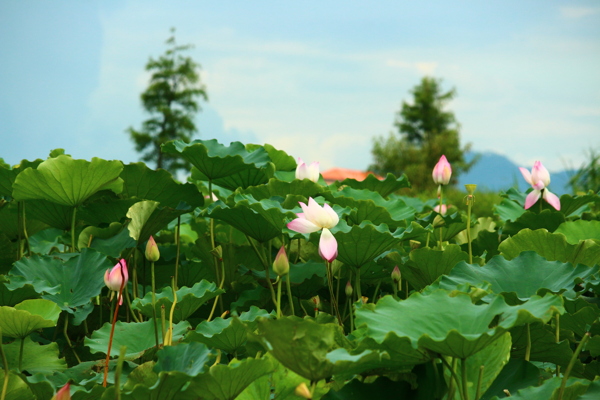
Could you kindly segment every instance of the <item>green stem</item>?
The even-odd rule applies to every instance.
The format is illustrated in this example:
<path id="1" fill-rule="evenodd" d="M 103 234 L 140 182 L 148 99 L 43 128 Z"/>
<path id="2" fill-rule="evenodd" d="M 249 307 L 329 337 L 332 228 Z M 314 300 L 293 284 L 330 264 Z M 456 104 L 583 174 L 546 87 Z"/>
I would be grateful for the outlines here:
<path id="1" fill-rule="evenodd" d="M 293 297 L 291 287 L 291 281 L 289 271 L 288 274 L 286 276 L 286 284 L 287 292 L 291 310 L 291 314 L 294 315 L 295 315 L 294 305 L 293 301 Z"/>
<path id="2" fill-rule="evenodd" d="M 442 185 L 440 185 L 439 188 L 439 215 L 442 216 L 442 208 L 443 204 L 442 195 Z M 439 230 L 440 235 L 439 240 L 439 249 L 442 250 L 443 250 L 442 244 L 443 234 L 443 229 L 441 226 Z"/>
<path id="3" fill-rule="evenodd" d="M 462 358 L 464 359 L 461 359 L 461 374 L 463 390 L 464 400 L 469 400 L 468 389 L 467 369 L 466 366 L 466 358 Z"/>
<path id="4" fill-rule="evenodd" d="M 357 295 L 357 299 L 360 301 L 362 297 L 361 287 L 360 278 L 360 271 L 357 267 L 356 272 L 355 287 L 355 291 Z"/>
<path id="5" fill-rule="evenodd" d="M 24 337 L 21 337 L 20 348 L 19 356 L 18 367 L 19 372 L 22 372 L 22 362 L 24 350 Z"/>
<path id="6" fill-rule="evenodd" d="M 571 372 L 571 371 L 574 366 L 577 359 L 585 344 L 590 338 L 590 333 L 586 332 L 583 337 L 579 344 L 574 353 L 564 374 L 561 384 L 557 400 L 562 400 L 567 381 Z"/>
<path id="7" fill-rule="evenodd" d="M 158 350 L 159 346 L 158 333 L 158 328 L 157 324 L 158 324 L 156 311 L 155 306 L 156 306 L 156 302 L 155 291 L 156 293 L 155 284 L 155 275 L 154 262 L 151 262 L 151 274 L 152 296 L 152 304 L 153 320 L 155 339 L 156 347 Z"/>
<path id="8" fill-rule="evenodd" d="M 278 319 L 282 317 L 281 308 L 281 287 L 282 281 L 280 276 L 277 281 L 277 303 L 276 307 L 277 313 L 277 317 Z"/>
<path id="9" fill-rule="evenodd" d="M 350 296 L 348 299 L 349 312 L 350 318 L 350 332 L 353 332 L 354 330 L 354 324 L 353 313 L 352 300 Z"/>
<path id="10" fill-rule="evenodd" d="M 381 283 L 381 279 L 377 284 L 373 295 L 373 303 L 377 302 L 376 301 L 378 292 L 380 288 Z"/>
<path id="11" fill-rule="evenodd" d="M 479 400 L 481 396 L 481 391 L 483 378 L 483 374 L 485 366 L 481 364 L 478 377 L 477 389 L 476 392 L 475 400 Z"/>
<path id="12" fill-rule="evenodd" d="M 176 238 L 175 236 L 177 251 L 176 249 L 175 271 L 175 276 L 174 281 L 175 283 L 174 288 L 174 292 L 177 291 L 178 285 L 178 273 L 180 258 L 180 216 L 178 216 L 177 223 Z"/>
<path id="13" fill-rule="evenodd" d="M 457 388 L 458 388 L 460 397 L 464 400 L 464 398 L 462 386 L 460 381 L 455 371 L 456 365 L 456 361 L 457 361 L 454 357 L 453 359 L 452 366 L 445 360 L 444 356 L 441 356 L 440 358 L 443 364 L 448 370 L 453 378 Z M 454 387 L 451 380 L 449 390 L 450 393 L 450 389 L 454 390 Z"/>
<path id="14" fill-rule="evenodd" d="M 73 209 L 71 225 L 71 242 L 72 252 L 76 252 L 75 241 L 75 231 L 76 219 L 77 207 L 74 207 Z"/>
<path id="15" fill-rule="evenodd" d="M 467 234 L 468 247 L 469 259 L 469 263 L 472 264 L 473 262 L 472 253 L 471 232 L 471 218 L 472 200 L 469 196 L 467 199 L 467 224 L 466 228 Z"/>
<path id="16" fill-rule="evenodd" d="M 327 273 L 328 285 L 330 293 L 330 300 L 333 306 L 334 312 L 336 315 L 339 323 L 343 328 L 343 322 L 340 314 L 338 305 L 337 300 L 335 296 L 333 285 L 333 281 L 332 266 L 331 262 L 325 261 Z"/>
<path id="17" fill-rule="evenodd" d="M 79 364 L 81 361 L 77 353 L 76 352 L 74 347 L 72 343 L 69 338 L 68 333 L 67 335 L 68 322 L 69 318 L 68 315 L 65 315 L 65 320 L 64 329 L 63 334 L 64 332 L 64 336 L 69 346 L 73 352 Z"/>
<path id="18" fill-rule="evenodd" d="M 117 364 L 115 374 L 115 384 L 116 398 L 117 400 L 121 400 L 121 388 L 120 381 L 122 370 L 123 365 L 126 352 L 126 346 L 121 346 L 120 351 L 119 357 L 117 361 Z"/>
<path id="19" fill-rule="evenodd" d="M 130 297 L 129 298 L 129 293 L 126 289 L 124 295 L 124 296 L 128 306 L 129 313 L 132 317 L 135 322 L 142 322 L 135 314 L 135 312 L 132 307 L 132 303 Z M 140 316 L 141 318 L 141 313 Z"/>
<path id="20" fill-rule="evenodd" d="M 17 249 L 17 260 L 21 259 L 23 255 L 22 238 L 22 225 L 21 227 L 22 221 L 21 216 L 22 214 L 23 202 L 19 201 L 20 202 L 17 202 L 18 213 L 17 222 L 18 244 Z"/>
<path id="21" fill-rule="evenodd" d="M 556 343 L 559 343 L 560 341 L 560 316 L 561 315 L 557 314 L 555 316 L 556 324 L 555 322 L 556 328 L 555 334 L 556 338 Z M 560 366 L 558 365 L 556 365 L 556 375 L 557 377 L 560 376 Z"/>
<path id="22" fill-rule="evenodd" d="M 261 262 L 262 262 L 265 269 L 265 272 L 266 280 L 270 290 L 272 299 L 274 306 L 277 303 L 276 298 L 275 292 L 271 281 L 269 271 L 270 267 L 263 255 L 259 251 L 256 245 L 248 235 L 246 235 L 247 239 L 251 245 L 251 246 Z"/>
<path id="23" fill-rule="evenodd" d="M 527 344 L 525 354 L 525 360 L 528 361 L 530 360 L 531 346 L 531 342 L 530 323 L 526 324 L 527 340 Z"/>
<path id="24" fill-rule="evenodd" d="M 3 349 L 2 340 L 2 332 L 0 327 L 0 356 L 1 356 L 4 369 L 4 379 L 2 391 L 0 396 L 0 400 L 5 400 L 8 387 L 9 373 L 9 368 L 7 360 L 5 353 Z"/>

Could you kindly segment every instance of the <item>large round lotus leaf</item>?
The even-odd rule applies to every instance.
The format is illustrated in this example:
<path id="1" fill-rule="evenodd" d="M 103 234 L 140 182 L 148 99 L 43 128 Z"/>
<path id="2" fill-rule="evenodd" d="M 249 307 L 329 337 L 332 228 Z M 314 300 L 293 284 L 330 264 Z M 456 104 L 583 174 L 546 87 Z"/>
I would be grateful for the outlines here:
<path id="1" fill-rule="evenodd" d="M 568 244 L 564 235 L 556 233 L 550 233 L 544 229 L 534 230 L 525 229 L 515 235 L 509 238 L 504 241 L 498 246 L 501 253 L 505 258 L 510 259 L 517 257 L 522 251 L 534 251 L 549 261 L 556 261 L 569 262 L 574 265 L 583 264 L 591 267 L 599 263 L 600 257 L 600 244 L 593 240 L 585 240 L 576 245 Z"/>
<path id="2" fill-rule="evenodd" d="M 340 326 L 334 323 L 322 324 L 294 317 L 288 317 L 276 320 L 263 319 L 259 321 L 258 327 L 259 333 L 266 341 L 272 355 L 287 368 L 309 380 L 316 381 L 331 377 L 334 372 L 334 364 L 327 359 L 327 354 L 339 346 L 335 338 L 340 334 Z"/>
<path id="3" fill-rule="evenodd" d="M 59 258 L 50 256 L 40 256 L 34 255 L 29 258 L 24 258 L 15 263 L 9 277 L 10 283 L 6 285 L 10 289 L 19 288 L 26 284 L 31 284 L 38 293 L 45 293 L 42 298 L 53 301 L 62 309 L 73 313 L 72 307 L 78 307 L 89 303 L 92 297 L 99 295 L 104 285 L 104 272 L 113 267 L 113 263 L 109 261 L 105 255 L 89 248 L 85 248 L 79 254 L 72 255 L 65 261 Z"/>
<path id="4" fill-rule="evenodd" d="M 310 196 L 314 198 L 328 191 L 329 189 L 307 179 L 301 180 L 294 180 L 290 182 L 286 182 L 273 178 L 264 185 L 254 186 L 243 189 L 237 189 L 236 194 L 248 195 L 259 201 L 266 199 L 270 199 L 273 197 L 279 197 L 284 198 L 295 196 L 300 196 L 305 203 Z M 232 206 L 234 202 L 230 204 L 228 199 L 228 204 Z M 293 205 L 296 207 L 297 203 Z"/>
<path id="5" fill-rule="evenodd" d="M 126 218 L 126 214 L 130 207 L 140 200 L 136 198 L 131 198 L 121 199 L 114 195 L 108 194 L 98 199 L 94 199 L 94 201 L 89 201 L 78 209 L 77 217 L 85 221 L 86 225 L 97 226 L 101 226 L 104 224 L 109 224 L 115 222 L 124 222 Z"/>
<path id="6" fill-rule="evenodd" d="M 167 372 L 176 371 L 184 373 L 190 376 L 194 376 L 207 371 L 209 367 L 213 364 L 217 354 L 216 350 L 209 349 L 204 343 L 191 342 L 193 343 L 182 343 L 175 346 L 167 346 L 157 352 L 158 360 L 153 368 L 154 372 L 158 373 L 163 371 Z"/>
<path id="7" fill-rule="evenodd" d="M 186 319 L 209 300 L 224 292 L 224 290 L 218 288 L 215 283 L 204 280 L 198 282 L 192 287 L 182 287 L 177 290 L 177 303 L 173 315 L 173 321 L 178 322 Z M 165 312 L 169 315 L 174 300 L 172 288 L 168 286 L 155 294 L 156 302 L 155 307 L 156 315 L 161 316 L 161 307 L 165 306 Z M 133 309 L 138 309 L 146 316 L 151 317 L 154 315 L 152 309 L 152 293 L 148 292 L 143 299 L 136 298 L 132 304 Z"/>
<path id="8" fill-rule="evenodd" d="M 277 236 L 280 236 L 287 220 L 296 217 L 293 213 L 283 209 L 279 203 L 273 200 L 266 199 L 259 201 L 254 200 L 250 195 L 237 200 L 235 206 L 230 207 L 219 201 L 210 206 L 206 211 L 206 215 L 219 220 L 226 222 L 237 229 L 260 242 L 265 242 Z"/>
<path id="9" fill-rule="evenodd" d="M 468 260 L 468 254 L 462 251 L 459 245 L 450 244 L 446 246 L 443 251 L 429 248 L 422 248 L 411 251 L 408 262 L 399 265 L 403 278 L 407 280 L 415 289 L 419 290 L 433 283 L 442 275 L 448 274 L 458 263 Z"/>
<path id="10" fill-rule="evenodd" d="M 374 192 L 378 192 L 383 198 L 403 188 L 410 188 L 411 186 L 406 175 L 404 173 L 401 177 L 397 178 L 392 174 L 388 173 L 385 179 L 381 180 L 372 174 L 369 174 L 366 179 L 359 181 L 348 178 L 343 181 L 338 185 L 343 186 L 347 186 L 356 189 L 366 189 Z"/>
<path id="11" fill-rule="evenodd" d="M 73 211 L 73 207 L 60 204 L 47 200 L 39 199 L 41 200 L 28 200 L 24 202 L 25 206 L 25 210 L 27 217 L 40 221 L 52 227 L 62 230 L 70 230 L 71 228 Z"/>
<path id="12" fill-rule="evenodd" d="M 555 293 L 561 293 L 572 290 L 578 283 L 597 273 L 600 267 L 596 266 L 592 268 L 582 265 L 573 266 L 569 263 L 563 263 L 559 261 L 548 261 L 533 251 L 526 251 L 510 261 L 500 256 L 495 256 L 484 266 L 470 265 L 465 262 L 458 263 L 447 276 L 443 277 L 440 283 L 440 287 L 450 290 L 455 289 L 458 285 L 466 283 L 475 285 L 482 282 L 487 282 L 491 284 L 491 288 L 494 293 L 512 293 L 517 299 L 525 301 L 535 294 L 542 294 L 547 291 Z M 531 279 L 534 275 L 537 279 Z"/>
<path id="13" fill-rule="evenodd" d="M 257 379 L 272 372 L 275 367 L 269 358 L 261 358 L 259 359 L 249 358 L 240 361 L 234 359 L 227 365 L 219 364 L 211 366 L 209 371 L 192 378 L 190 385 L 185 391 L 182 398 L 214 400 L 233 400 L 248 386 Z"/>
<path id="14" fill-rule="evenodd" d="M 568 243 L 573 244 L 578 244 L 581 240 L 591 239 L 600 240 L 600 221 L 575 220 L 577 221 L 568 221 L 563 223 L 556 229 L 554 233 L 560 233 L 564 235 Z"/>
<path id="15" fill-rule="evenodd" d="M 378 350 L 376 343 L 373 348 L 367 349 L 361 352 L 357 351 L 350 351 L 345 348 L 339 348 L 332 351 L 327 354 L 328 361 L 334 364 L 334 373 L 337 378 L 345 377 L 350 378 L 354 375 L 363 373 L 367 371 L 376 370 L 381 373 L 384 371 L 391 373 L 397 373 L 406 371 L 413 365 L 423 362 L 428 359 L 424 354 L 420 353 L 421 358 L 417 360 L 413 359 L 410 361 L 406 358 L 397 357 L 399 352 L 403 352 L 406 348 L 401 347 L 397 349 L 395 347 L 393 354 L 385 350 Z M 408 346 L 411 347 L 409 341 Z"/>
<path id="16" fill-rule="evenodd" d="M 33 374 L 40 373 L 49 375 L 67 369 L 67 365 L 64 359 L 59 357 L 59 351 L 57 342 L 52 342 L 47 345 L 41 345 L 37 342 L 33 342 L 28 336 L 24 340 L 21 370 Z M 16 340 L 9 344 L 4 344 L 3 347 L 6 357 L 10 369 L 18 370 L 19 359 L 21 344 L 21 340 Z M 2 365 L 2 360 L 0 357 L 0 365 Z"/>
<path id="17" fill-rule="evenodd" d="M 39 329 L 56 326 L 61 310 L 54 302 L 42 299 L 34 299 L 32 300 L 26 300 L 12 307 L 0 307 L 0 326 L 2 335 L 17 338 L 22 338 Z"/>
<path id="18" fill-rule="evenodd" d="M 176 182 L 168 171 L 160 169 L 158 170 L 153 170 L 149 168 L 143 163 L 133 163 L 125 166 L 120 176 L 124 181 L 122 196 L 133 197 L 140 199 L 157 201 L 164 207 L 176 208 L 180 202 L 185 202 L 193 208 L 204 205 L 204 198 L 195 185 L 190 183 L 181 184 Z"/>
<path id="19" fill-rule="evenodd" d="M 38 165 L 37 169 L 29 168 L 20 173 L 16 178 L 13 187 L 13 197 L 17 200 L 28 200 L 41 199 L 67 206 L 75 207 L 80 205 L 93 194 L 101 190 L 111 190 L 116 193 L 122 192 L 123 181 L 119 176 L 123 168 L 121 161 L 108 161 L 97 158 L 93 158 L 91 162 L 84 160 L 75 160 L 65 155 L 61 155 L 55 158 L 51 158 Z"/>
<path id="20" fill-rule="evenodd" d="M 546 322 L 556 313 L 564 312 L 561 297 L 549 294 L 544 297 L 534 296 L 527 302 L 518 306 L 509 306 L 500 295 L 489 304 L 474 305 L 468 295 L 460 293 L 451 298 L 446 290 L 437 290 L 426 296 L 416 292 L 405 301 L 398 301 L 390 296 L 383 297 L 376 305 L 370 304 L 363 305 L 356 310 L 356 326 L 366 325 L 364 335 L 382 344 L 391 331 L 400 337 L 409 337 L 414 348 L 420 347 L 434 351 L 444 355 L 461 358 L 466 358 L 476 353 L 497 339 L 512 327 L 538 321 Z"/>
<path id="21" fill-rule="evenodd" d="M 189 162 L 204 176 L 205 180 L 212 180 L 215 184 L 231 190 L 235 190 L 240 187 L 244 188 L 265 183 L 273 176 L 275 168 L 266 150 L 261 147 L 251 152 L 247 151 L 241 142 L 233 142 L 227 147 L 214 140 L 195 140 L 187 144 L 181 140 L 171 141 L 161 146 L 163 152 L 180 156 Z"/>
<path id="22" fill-rule="evenodd" d="M 191 331 L 186 337 L 186 340 L 203 343 L 212 348 L 223 350 L 229 354 L 234 354 L 241 350 L 247 340 L 248 333 L 255 331 L 257 323 L 256 319 L 260 317 L 268 317 L 271 315 L 265 310 L 259 309 L 258 307 L 252 306 L 248 312 L 243 312 L 240 316 L 226 319 L 220 318 L 216 318 L 211 321 L 204 321 L 199 324 L 195 331 Z"/>
<path id="23" fill-rule="evenodd" d="M 406 220 L 414 219 L 416 210 L 408 205 L 401 199 L 385 200 L 379 193 L 366 190 L 359 190 L 347 187 L 340 191 L 326 193 L 324 196 L 327 200 L 334 204 L 353 209 L 349 216 L 352 222 L 357 225 L 366 220 L 371 221 L 374 225 L 385 224 L 392 227 L 406 226 Z"/>
<path id="24" fill-rule="evenodd" d="M 359 225 L 355 225 L 345 232 L 341 230 L 334 233 L 336 239 L 338 244 L 338 255 L 337 259 L 346 265 L 358 268 L 368 263 L 399 242 L 397 238 L 392 235 L 385 224 L 375 226 L 367 221 L 365 221 Z"/>
<path id="25" fill-rule="evenodd" d="M 138 323 L 128 323 L 117 321 L 114 332 L 114 336 L 111 351 L 111 357 L 119 356 L 120 346 L 127 346 L 125 358 L 129 360 L 135 359 L 139 357 L 148 349 L 155 347 L 154 323 L 152 319 Z M 92 353 L 100 353 L 107 354 L 111 327 L 111 323 L 105 323 L 101 328 L 93 332 L 90 338 L 85 337 L 85 345 L 89 347 Z M 186 320 L 173 325 L 173 344 L 181 339 L 190 326 Z"/>
<path id="26" fill-rule="evenodd" d="M 394 232 L 394 236 L 403 241 L 412 240 L 420 240 L 425 243 L 427 236 L 432 234 L 433 228 L 431 225 L 425 228 L 415 221 L 411 221 L 407 228 L 399 228 Z"/>
<path id="27" fill-rule="evenodd" d="M 561 212 L 553 209 L 551 210 L 544 210 L 540 213 L 531 211 L 527 211 L 520 216 L 515 221 L 506 223 L 502 232 L 508 235 L 513 235 L 526 228 L 533 230 L 542 229 L 546 229 L 551 232 L 555 231 L 557 227 L 565 221 L 565 215 Z"/>
<path id="28" fill-rule="evenodd" d="M 9 372 L 8 384 L 6 394 L 6 399 L 15 400 L 36 400 L 36 398 L 27 384 L 21 377 L 14 372 Z M 3 387 L 5 380 L 5 372 L 2 368 L 0 371 L 0 381 Z M 1 386 L 0 391 L 1 393 L 2 388 Z"/>

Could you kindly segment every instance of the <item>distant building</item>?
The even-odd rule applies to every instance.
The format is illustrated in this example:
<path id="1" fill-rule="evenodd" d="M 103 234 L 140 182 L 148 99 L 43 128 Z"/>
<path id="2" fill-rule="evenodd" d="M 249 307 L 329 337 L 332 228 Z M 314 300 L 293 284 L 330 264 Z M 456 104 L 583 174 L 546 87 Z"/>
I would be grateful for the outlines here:
<path id="1" fill-rule="evenodd" d="M 373 174 L 378 179 L 383 179 L 382 177 L 372 173 L 373 172 L 366 172 L 362 171 L 343 168 L 332 168 L 328 170 L 321 173 L 322 177 L 329 184 L 330 184 L 336 181 L 342 181 L 347 178 L 354 179 L 358 181 L 362 181 L 367 178 L 368 175 Z"/>

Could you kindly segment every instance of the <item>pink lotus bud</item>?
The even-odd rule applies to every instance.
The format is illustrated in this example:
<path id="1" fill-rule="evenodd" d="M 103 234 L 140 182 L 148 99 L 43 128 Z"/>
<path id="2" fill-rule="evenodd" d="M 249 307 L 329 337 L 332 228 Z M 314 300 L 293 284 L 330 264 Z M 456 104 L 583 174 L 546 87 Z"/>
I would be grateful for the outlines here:
<path id="1" fill-rule="evenodd" d="M 393 281 L 397 283 L 398 282 L 401 280 L 401 273 L 398 267 L 399 266 L 395 266 L 391 274 L 391 277 Z"/>
<path id="2" fill-rule="evenodd" d="M 433 208 L 434 211 L 442 215 L 445 215 L 447 212 L 447 208 L 448 208 L 446 204 L 442 204 L 440 210 L 440 206 L 439 204 L 434 207 Z"/>
<path id="3" fill-rule="evenodd" d="M 160 253 L 157 245 L 155 241 L 151 235 L 147 243 L 145 251 L 145 256 L 148 261 L 155 262 L 160 258 Z"/>
<path id="4" fill-rule="evenodd" d="M 68 382 L 59 390 L 58 390 L 54 397 L 53 396 L 52 400 L 71 400 L 70 387 L 70 382 Z"/>
<path id="5" fill-rule="evenodd" d="M 110 290 L 118 292 L 120 291 L 121 285 L 126 286 L 128 279 L 128 272 L 126 263 L 125 259 L 120 259 L 118 263 L 111 269 L 105 272 L 104 281 L 106 285 Z M 122 296 L 119 299 L 119 304 L 122 304 Z"/>
<path id="6" fill-rule="evenodd" d="M 550 183 L 550 174 L 540 161 L 536 161 L 530 173 L 527 169 L 521 167 L 519 168 L 525 180 L 532 186 L 533 190 L 527 195 L 524 208 L 528 209 L 534 205 L 539 199 L 541 197 L 557 210 L 560 210 L 560 199 L 554 194 L 549 191 L 547 187 Z"/>
<path id="7" fill-rule="evenodd" d="M 289 271 L 290 267 L 289 266 L 289 261 L 284 246 L 282 246 L 277 254 L 273 263 L 273 269 L 276 274 L 280 276 L 286 275 Z"/>
<path id="8" fill-rule="evenodd" d="M 440 159 L 433 169 L 432 176 L 435 183 L 441 185 L 447 185 L 450 181 L 452 173 L 452 169 L 450 164 L 446 158 L 443 154 Z"/>
<path id="9" fill-rule="evenodd" d="M 353 289 L 352 285 L 350 281 L 347 281 L 347 283 L 345 289 L 345 293 L 347 297 L 353 296 L 352 295 L 353 291 Z"/>
<path id="10" fill-rule="evenodd" d="M 295 175 L 296 179 L 302 180 L 303 179 L 308 179 L 314 182 L 317 182 L 319 178 L 319 162 L 314 162 L 307 166 L 301 158 L 298 158 L 298 162 Z"/>

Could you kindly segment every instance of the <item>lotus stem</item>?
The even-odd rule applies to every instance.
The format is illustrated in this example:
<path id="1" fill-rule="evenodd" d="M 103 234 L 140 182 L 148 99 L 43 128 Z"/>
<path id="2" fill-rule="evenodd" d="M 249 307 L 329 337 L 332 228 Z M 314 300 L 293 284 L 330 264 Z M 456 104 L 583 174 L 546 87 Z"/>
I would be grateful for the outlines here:
<path id="1" fill-rule="evenodd" d="M 568 379 L 572 369 L 574 366 L 577 359 L 585 344 L 591 336 L 589 332 L 586 332 L 577 347 L 572 357 L 564 374 L 561 384 L 557 400 L 562 400 L 563 398 L 564 392 L 566 385 Z"/>
<path id="2" fill-rule="evenodd" d="M 448 398 L 451 399 L 455 396 L 453 396 L 455 388 L 454 383 L 459 390 L 459 394 L 461 399 L 465 400 L 463 393 L 463 387 L 460 380 L 459 380 L 455 370 L 457 362 L 457 358 L 453 358 L 452 366 L 445 360 L 444 356 L 439 356 L 443 364 L 448 370 L 454 380 L 450 380 L 450 383 L 448 391 L 449 395 Z"/>
<path id="3" fill-rule="evenodd" d="M 291 280 L 289 272 L 286 275 L 286 284 L 287 292 L 288 296 L 292 315 L 295 315 L 294 305 L 293 301 L 293 297 L 291 287 Z"/>
<path id="4" fill-rule="evenodd" d="M 277 305 L 276 303 L 277 316 L 278 320 L 282 316 L 281 309 L 281 286 L 282 282 L 281 277 L 278 277 L 277 280 Z"/>
<path id="5" fill-rule="evenodd" d="M 528 361 L 530 360 L 531 346 L 531 338 L 530 325 L 528 322 L 526 325 L 527 339 L 527 343 L 525 355 L 525 360 Z"/>
<path id="6" fill-rule="evenodd" d="M 461 374 L 463 389 L 463 400 L 469 400 L 468 389 L 467 369 L 466 366 L 466 358 L 462 358 L 461 361 Z"/>
<path id="7" fill-rule="evenodd" d="M 20 340 L 20 350 L 19 355 L 18 368 L 19 372 L 22 372 L 22 362 L 24 350 L 24 337 L 21 337 Z"/>
<path id="8" fill-rule="evenodd" d="M 475 399 L 475 400 L 479 400 L 481 396 L 481 389 L 483 377 L 484 370 L 485 366 L 483 365 L 481 365 L 479 371 L 476 394 Z"/>
<path id="9" fill-rule="evenodd" d="M 76 352 L 74 347 L 72 343 L 69 338 L 67 331 L 68 325 L 68 320 L 69 318 L 67 314 L 65 314 L 65 318 L 64 331 L 63 329 L 64 336 L 69 346 L 73 352 L 79 364 L 81 361 L 77 353 Z"/>
<path id="10" fill-rule="evenodd" d="M 108 371 L 110 356 L 114 334 L 114 331 L 117 320 L 120 303 L 119 299 L 122 299 L 122 295 L 126 280 L 123 272 L 123 268 L 120 269 L 121 277 L 121 283 L 118 296 L 117 295 L 116 302 L 115 311 L 114 313 L 109 340 L 107 354 L 105 361 L 103 383 L 103 387 L 107 386 Z"/>
<path id="11" fill-rule="evenodd" d="M 328 285 L 330 293 L 330 300 L 332 304 L 335 315 L 336 314 L 339 323 L 343 328 L 343 322 L 339 310 L 338 304 L 335 295 L 333 287 L 332 263 L 328 261 L 325 261 L 327 273 Z"/>
<path id="12" fill-rule="evenodd" d="M 75 229 L 76 221 L 77 207 L 74 207 L 73 209 L 71 225 L 71 244 L 72 250 L 70 251 L 74 252 L 76 251 L 75 240 Z"/>
<path id="13" fill-rule="evenodd" d="M 270 267 L 263 255 L 258 249 L 256 245 L 248 235 L 246 235 L 247 239 L 251 245 L 254 251 L 263 265 L 265 269 L 265 275 L 267 283 L 271 293 L 271 297 L 274 305 L 276 306 L 277 301 L 276 300 L 276 296 L 274 288 L 272 283 L 270 279 L 270 275 L 269 271 Z"/>
<path id="14" fill-rule="evenodd" d="M 0 397 L 0 400 L 5 400 L 8 386 L 9 374 L 9 368 L 7 360 L 5 353 L 3 349 L 2 340 L 2 331 L 0 327 L 0 355 L 2 359 L 4 370 L 4 380 L 2 390 Z"/>
<path id="15" fill-rule="evenodd" d="M 472 199 L 472 195 L 467 196 L 467 224 L 466 228 L 468 245 L 469 260 L 469 264 L 473 264 L 472 249 L 472 245 L 471 240 L 472 242 L 471 233 L 471 221 Z"/>
<path id="16" fill-rule="evenodd" d="M 178 271 L 180 259 L 180 216 L 178 216 L 177 222 L 176 237 L 175 235 L 177 249 L 176 250 L 175 270 L 174 287 L 174 292 L 177 290 L 178 286 Z"/>
<path id="17" fill-rule="evenodd" d="M 360 300 L 362 297 L 361 287 L 360 278 L 360 269 L 357 268 L 356 270 L 355 289 L 356 294 L 358 299 Z"/>
<path id="18" fill-rule="evenodd" d="M 120 379 L 125 356 L 126 352 L 126 346 L 121 346 L 120 351 L 119 357 L 117 361 L 117 365 L 115 373 L 115 386 L 116 398 L 117 400 L 121 400 L 121 394 Z"/>
<path id="19" fill-rule="evenodd" d="M 223 260 L 217 260 L 217 262 L 221 264 L 222 272 L 222 276 L 219 285 L 219 289 L 222 289 L 224 285 L 225 277 L 225 273 Z M 215 311 L 218 302 L 220 298 L 220 294 L 219 293 L 216 297 L 212 307 L 211 312 L 207 320 L 207 321 L 211 321 Z"/>
<path id="20" fill-rule="evenodd" d="M 556 343 L 559 343 L 560 341 L 560 316 L 561 315 L 557 314 L 555 316 L 556 324 L 555 322 L 556 328 L 555 334 L 556 336 Z M 556 375 L 557 377 L 560 376 L 560 366 L 558 365 L 556 365 Z"/>
<path id="21" fill-rule="evenodd" d="M 17 225 L 18 244 L 17 249 L 17 260 L 21 259 L 23 254 L 22 241 L 22 217 L 21 219 L 22 214 L 23 202 L 18 200 L 17 205 L 18 210 Z"/>
<path id="22" fill-rule="evenodd" d="M 157 316 L 155 307 L 156 305 L 156 300 L 155 291 L 156 293 L 155 284 L 155 275 L 154 262 L 151 262 L 151 274 L 152 296 L 152 304 L 153 320 L 155 339 L 156 347 L 158 350 L 159 346 L 157 320 Z"/>
<path id="23" fill-rule="evenodd" d="M 442 185 L 439 185 L 438 192 L 439 196 L 439 211 L 440 217 L 442 214 L 442 208 L 443 204 L 442 193 Z M 439 232 L 439 250 L 443 250 L 442 244 L 443 242 L 443 229 L 444 228 L 440 227 Z"/>

